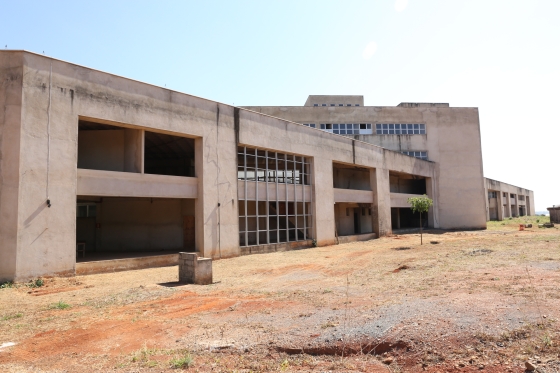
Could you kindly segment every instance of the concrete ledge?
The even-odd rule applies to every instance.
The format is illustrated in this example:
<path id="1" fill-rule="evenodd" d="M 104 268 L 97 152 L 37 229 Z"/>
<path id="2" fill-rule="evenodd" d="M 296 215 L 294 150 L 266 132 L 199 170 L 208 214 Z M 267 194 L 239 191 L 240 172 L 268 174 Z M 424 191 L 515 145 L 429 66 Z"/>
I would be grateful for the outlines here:
<path id="1" fill-rule="evenodd" d="M 355 235 L 345 236 L 339 236 L 338 239 L 339 243 L 345 243 L 363 241 L 371 240 L 376 238 L 376 234 L 374 233 L 370 233 L 366 234 Z"/>
<path id="2" fill-rule="evenodd" d="M 299 249 L 308 248 L 312 247 L 312 240 L 307 240 L 305 241 L 300 241 L 283 243 L 262 245 L 254 246 L 240 247 L 240 255 L 244 255 L 257 254 L 277 252 L 288 251 Z"/>
<path id="3" fill-rule="evenodd" d="M 76 275 L 85 275 L 103 273 L 107 273 L 139 269 L 172 266 L 178 265 L 179 259 L 179 254 L 168 254 L 166 255 L 159 255 L 133 258 L 119 259 L 96 261 L 76 263 Z"/>

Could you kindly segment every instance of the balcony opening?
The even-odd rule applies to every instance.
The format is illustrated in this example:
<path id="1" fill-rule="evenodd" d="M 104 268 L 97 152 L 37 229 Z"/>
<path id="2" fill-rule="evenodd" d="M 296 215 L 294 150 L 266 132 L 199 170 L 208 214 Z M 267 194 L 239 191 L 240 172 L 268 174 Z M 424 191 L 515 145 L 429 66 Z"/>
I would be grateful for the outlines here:
<path id="1" fill-rule="evenodd" d="M 124 172 L 134 172 L 138 173 L 142 172 L 141 167 L 142 150 L 141 146 L 142 142 L 142 130 L 121 127 L 88 121 L 83 120 L 79 120 L 78 125 L 78 151 L 77 168 L 87 169 Z"/>
<path id="2" fill-rule="evenodd" d="M 340 189 L 365 190 L 372 190 L 370 184 L 370 169 L 358 167 L 352 165 L 348 165 L 337 163 L 333 163 L 333 187 Z"/>
<path id="3" fill-rule="evenodd" d="M 396 172 L 389 172 L 390 180 L 390 193 L 400 193 L 421 195 L 426 194 L 426 178 L 419 176 Z"/>

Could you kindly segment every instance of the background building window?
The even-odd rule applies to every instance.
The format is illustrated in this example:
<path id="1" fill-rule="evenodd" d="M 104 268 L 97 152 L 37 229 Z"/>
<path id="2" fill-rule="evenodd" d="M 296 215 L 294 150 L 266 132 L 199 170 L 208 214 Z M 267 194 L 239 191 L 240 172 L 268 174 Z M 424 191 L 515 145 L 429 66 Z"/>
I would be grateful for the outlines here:
<path id="1" fill-rule="evenodd" d="M 376 134 L 380 135 L 385 134 L 395 134 L 400 135 L 407 134 L 405 135 L 420 134 L 426 134 L 426 128 L 425 124 L 395 124 L 388 123 L 386 124 L 376 124 Z"/>
<path id="2" fill-rule="evenodd" d="M 428 160 L 427 153 L 426 151 L 404 151 L 400 153 L 417 158 L 425 160 Z"/>

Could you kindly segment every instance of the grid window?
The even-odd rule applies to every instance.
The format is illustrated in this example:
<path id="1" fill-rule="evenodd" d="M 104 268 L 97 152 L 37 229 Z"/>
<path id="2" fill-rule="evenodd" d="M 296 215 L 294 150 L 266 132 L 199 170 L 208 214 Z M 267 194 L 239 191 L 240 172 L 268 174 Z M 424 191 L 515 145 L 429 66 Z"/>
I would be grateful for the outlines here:
<path id="1" fill-rule="evenodd" d="M 338 124 L 340 123 L 335 123 L 331 124 L 320 124 L 320 129 L 325 131 L 336 134 L 347 135 L 373 134 L 372 127 L 372 123 L 353 123 L 355 124 L 348 123 L 344 124 L 344 123 Z"/>
<path id="2" fill-rule="evenodd" d="M 310 239 L 311 216 L 310 201 L 311 195 L 307 195 L 304 188 L 304 201 L 286 201 L 287 196 L 275 195 L 273 200 L 264 200 L 257 201 L 239 200 L 239 238 L 240 246 L 252 246 L 304 240 Z M 238 147 L 238 176 L 239 180 L 293 185 L 292 188 L 302 187 L 310 184 L 310 158 L 290 154 L 278 153 L 259 149 L 244 147 Z"/>
<path id="3" fill-rule="evenodd" d="M 316 107 L 320 105 L 318 104 L 314 104 L 315 105 L 312 105 Z"/>
<path id="4" fill-rule="evenodd" d="M 428 160 L 427 153 L 426 151 L 403 151 L 402 154 L 425 160 Z"/>
<path id="5" fill-rule="evenodd" d="M 422 134 L 426 134 L 426 128 L 425 124 L 402 124 L 404 123 L 396 124 L 389 123 L 385 124 L 383 123 L 379 124 L 379 122 L 376 126 L 376 135 L 389 134 L 403 135 Z"/>

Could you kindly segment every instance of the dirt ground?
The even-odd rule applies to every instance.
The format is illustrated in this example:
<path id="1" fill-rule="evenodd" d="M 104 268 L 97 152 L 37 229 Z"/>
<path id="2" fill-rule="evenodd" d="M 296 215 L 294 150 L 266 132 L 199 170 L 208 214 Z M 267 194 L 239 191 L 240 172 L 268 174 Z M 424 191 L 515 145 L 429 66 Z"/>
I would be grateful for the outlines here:
<path id="1" fill-rule="evenodd" d="M 306 371 L 329 372 L 440 372 L 452 371 L 523 372 L 528 362 L 541 372 L 560 372 L 560 232 L 559 228 L 518 230 L 519 219 L 489 223 L 488 230 L 457 232 L 431 231 L 423 235 L 423 246 L 419 234 L 397 235 L 370 241 L 214 261 L 214 284 L 208 286 L 178 285 L 177 267 L 160 268 L 68 278 L 48 278 L 40 288 L 22 284 L 0 289 L 0 372 L 233 372 Z"/>

